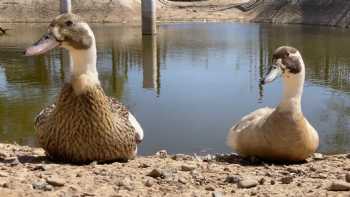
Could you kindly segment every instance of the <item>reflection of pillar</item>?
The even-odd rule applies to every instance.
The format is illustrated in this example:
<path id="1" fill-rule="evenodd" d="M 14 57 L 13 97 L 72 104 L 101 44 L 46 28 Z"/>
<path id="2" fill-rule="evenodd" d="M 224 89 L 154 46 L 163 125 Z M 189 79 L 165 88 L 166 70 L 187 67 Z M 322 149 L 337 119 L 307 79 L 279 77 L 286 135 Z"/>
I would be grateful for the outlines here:
<path id="1" fill-rule="evenodd" d="M 60 0 L 60 13 L 66 13 L 71 12 L 71 0 Z"/>
<path id="2" fill-rule="evenodd" d="M 159 95 L 160 81 L 160 74 L 159 65 L 157 62 L 157 37 L 155 36 L 143 36 L 142 39 L 143 69 L 143 87 L 147 89 L 151 89 L 155 90 Z"/>

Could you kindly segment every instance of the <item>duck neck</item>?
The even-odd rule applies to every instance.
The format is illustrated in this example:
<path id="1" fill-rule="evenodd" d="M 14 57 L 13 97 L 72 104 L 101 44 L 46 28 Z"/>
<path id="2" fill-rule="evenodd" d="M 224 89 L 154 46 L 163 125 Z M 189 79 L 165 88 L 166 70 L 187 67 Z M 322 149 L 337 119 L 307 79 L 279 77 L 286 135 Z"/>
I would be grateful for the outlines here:
<path id="1" fill-rule="evenodd" d="M 97 57 L 96 52 L 96 47 L 95 42 L 93 39 L 93 43 L 90 48 L 82 50 L 77 50 L 75 49 L 70 51 L 71 60 L 72 60 L 70 68 L 70 83 L 72 84 L 75 94 L 79 94 L 83 93 L 91 87 L 100 84 L 98 77 L 98 73 L 96 67 L 96 61 Z"/>
<path id="2" fill-rule="evenodd" d="M 303 68 L 298 74 L 287 74 L 283 79 L 283 95 L 281 103 L 280 103 L 278 108 L 283 111 L 290 111 L 294 112 L 301 113 L 301 98 L 302 96 L 305 77 L 305 72 Z"/>

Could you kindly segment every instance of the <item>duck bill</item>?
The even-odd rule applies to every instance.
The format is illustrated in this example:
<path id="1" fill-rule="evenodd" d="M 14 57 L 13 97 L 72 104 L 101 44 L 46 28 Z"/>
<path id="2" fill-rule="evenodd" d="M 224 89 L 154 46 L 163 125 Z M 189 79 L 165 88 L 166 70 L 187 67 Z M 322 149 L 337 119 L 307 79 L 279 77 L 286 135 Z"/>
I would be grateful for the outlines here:
<path id="1" fill-rule="evenodd" d="M 265 84 L 273 82 L 274 80 L 282 75 L 282 69 L 278 66 L 273 66 L 270 68 L 274 68 L 270 70 L 262 81 L 262 84 Z"/>
<path id="2" fill-rule="evenodd" d="M 25 52 L 25 56 L 30 56 L 39 55 L 47 52 L 56 47 L 60 45 L 60 44 L 51 33 L 48 33 L 44 35 L 38 41 L 31 46 L 26 49 Z"/>

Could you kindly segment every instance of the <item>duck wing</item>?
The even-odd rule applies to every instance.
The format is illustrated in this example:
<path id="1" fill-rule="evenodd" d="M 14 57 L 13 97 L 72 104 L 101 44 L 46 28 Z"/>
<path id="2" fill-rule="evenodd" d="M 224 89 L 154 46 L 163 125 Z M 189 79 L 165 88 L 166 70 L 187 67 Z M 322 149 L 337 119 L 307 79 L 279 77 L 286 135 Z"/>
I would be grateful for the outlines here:
<path id="1" fill-rule="evenodd" d="M 260 138 L 264 135 L 260 132 L 258 132 L 268 117 L 272 114 L 275 109 L 266 107 L 257 110 L 245 116 L 232 127 L 229 132 L 227 139 L 227 145 L 234 149 L 241 154 L 245 154 L 241 152 L 244 149 L 249 149 L 248 147 L 251 145 L 255 146 L 255 145 L 260 143 L 259 141 L 263 139 L 264 138 Z"/>
<path id="2" fill-rule="evenodd" d="M 111 97 L 109 97 L 109 100 L 112 112 L 117 114 L 123 119 L 121 120 L 127 121 L 132 125 L 135 130 L 136 136 L 135 134 L 136 141 L 137 143 L 141 143 L 143 139 L 144 135 L 143 129 L 142 128 L 138 121 L 136 119 L 128 109 L 128 108 L 116 99 Z"/>
<path id="3" fill-rule="evenodd" d="M 54 110 L 56 108 L 56 104 L 54 104 L 56 103 L 52 104 L 46 107 L 41 111 L 39 112 L 35 118 L 35 123 L 34 125 L 35 129 L 39 129 L 47 120 L 48 118 Z"/>

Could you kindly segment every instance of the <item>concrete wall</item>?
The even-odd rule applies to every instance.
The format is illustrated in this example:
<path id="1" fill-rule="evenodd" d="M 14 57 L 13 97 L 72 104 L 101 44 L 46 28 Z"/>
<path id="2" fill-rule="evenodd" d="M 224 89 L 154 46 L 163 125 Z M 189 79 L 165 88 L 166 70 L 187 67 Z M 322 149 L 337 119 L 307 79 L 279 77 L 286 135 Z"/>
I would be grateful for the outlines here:
<path id="1" fill-rule="evenodd" d="M 286 23 L 306 24 L 321 25 L 325 25 L 347 27 L 350 23 L 350 1 L 346 0 L 265 0 L 264 3 L 259 6 L 255 9 L 251 11 L 251 14 L 255 14 L 257 16 L 252 21 L 259 22 Z"/>
<path id="2" fill-rule="evenodd" d="M 141 0 L 72 0 L 73 13 L 76 13 L 82 16 L 89 22 L 131 22 L 140 21 L 140 5 Z M 59 0 L 0 0 L 0 23 L 13 22 L 47 22 L 59 14 Z"/>

